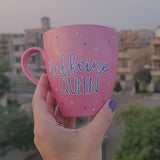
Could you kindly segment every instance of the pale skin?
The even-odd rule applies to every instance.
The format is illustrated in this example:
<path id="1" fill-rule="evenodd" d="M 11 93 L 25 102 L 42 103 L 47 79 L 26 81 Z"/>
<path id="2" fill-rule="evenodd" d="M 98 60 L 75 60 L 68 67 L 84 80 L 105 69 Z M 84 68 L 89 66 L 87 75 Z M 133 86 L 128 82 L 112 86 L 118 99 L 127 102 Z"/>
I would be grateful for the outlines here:
<path id="1" fill-rule="evenodd" d="M 56 100 L 50 95 L 49 90 L 49 84 L 48 79 L 46 74 L 42 74 L 42 75 L 36 88 L 32 103 L 33 108 L 34 122 L 34 140 L 35 144 L 44 160 L 102 160 L 101 151 L 101 146 L 104 134 L 108 129 L 113 119 L 114 113 L 108 106 L 109 102 L 106 103 L 92 121 L 92 122 L 83 128 L 75 129 L 75 118 L 69 118 L 65 119 L 57 108 Z"/>

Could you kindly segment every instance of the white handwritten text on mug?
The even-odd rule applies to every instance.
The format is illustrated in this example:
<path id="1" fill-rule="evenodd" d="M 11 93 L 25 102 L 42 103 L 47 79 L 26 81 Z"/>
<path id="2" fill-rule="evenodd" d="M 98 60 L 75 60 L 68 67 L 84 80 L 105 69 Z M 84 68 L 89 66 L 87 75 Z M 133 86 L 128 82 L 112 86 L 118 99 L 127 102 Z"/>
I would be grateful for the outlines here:
<path id="1" fill-rule="evenodd" d="M 60 63 L 60 70 L 57 65 L 54 64 L 54 60 L 50 60 L 49 63 L 49 72 L 51 77 L 53 78 L 56 76 L 61 75 L 64 77 L 61 77 L 59 83 L 61 92 L 64 94 L 70 94 L 70 93 L 74 95 L 76 94 L 80 95 L 82 94 L 86 95 L 87 94 L 91 94 L 93 90 L 96 93 L 100 92 L 99 91 L 99 75 L 104 72 L 108 72 L 109 68 L 110 69 L 107 63 L 103 65 L 102 66 L 100 61 L 94 61 L 89 67 L 90 60 L 89 58 L 85 60 L 87 61 L 81 60 L 76 63 L 75 64 L 76 58 L 76 57 L 74 53 L 71 53 L 70 56 L 69 60 L 69 64 L 66 68 L 66 56 L 64 55 L 61 56 Z M 92 76 L 86 77 L 88 76 L 76 76 L 76 69 L 77 69 L 82 72 L 85 71 L 88 73 L 92 71 L 97 69 L 96 83 L 94 80 Z M 72 87 L 71 83 L 71 79 L 69 75 L 69 71 L 71 76 L 74 76 L 74 90 Z M 83 87 L 83 91 L 82 93 L 80 89 L 82 87 Z"/>

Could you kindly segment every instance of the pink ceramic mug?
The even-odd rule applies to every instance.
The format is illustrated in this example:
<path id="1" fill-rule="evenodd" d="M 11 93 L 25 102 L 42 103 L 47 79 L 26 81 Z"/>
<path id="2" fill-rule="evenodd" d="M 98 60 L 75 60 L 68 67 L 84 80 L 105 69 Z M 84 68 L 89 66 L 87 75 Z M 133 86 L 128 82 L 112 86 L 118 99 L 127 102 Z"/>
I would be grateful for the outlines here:
<path id="1" fill-rule="evenodd" d="M 96 25 L 71 25 L 69 26 L 59 27 L 50 30 L 43 34 L 43 39 L 44 49 L 35 47 L 30 48 L 23 54 L 21 63 L 23 71 L 30 81 L 37 85 L 38 81 L 30 72 L 27 65 L 28 59 L 33 53 L 38 52 L 42 55 L 43 62 L 44 62 L 51 88 L 52 95 L 54 96 L 58 104 L 60 110 L 64 117 L 80 117 L 95 116 L 107 100 L 110 99 L 114 85 L 116 77 L 118 56 L 118 43 L 117 32 L 113 29 L 108 27 Z"/>

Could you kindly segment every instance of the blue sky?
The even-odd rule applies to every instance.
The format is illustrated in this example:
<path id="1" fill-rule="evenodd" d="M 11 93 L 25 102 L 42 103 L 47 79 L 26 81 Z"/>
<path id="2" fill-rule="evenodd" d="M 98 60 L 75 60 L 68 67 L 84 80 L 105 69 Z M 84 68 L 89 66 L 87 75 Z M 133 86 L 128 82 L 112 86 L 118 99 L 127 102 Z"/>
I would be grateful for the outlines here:
<path id="1" fill-rule="evenodd" d="M 0 33 L 19 33 L 24 32 L 24 29 L 31 28 L 39 28 L 41 24 L 39 19 L 43 16 L 48 16 L 51 20 L 51 26 L 54 27 L 73 24 L 95 24 L 108 26 L 113 27 L 118 30 L 129 29 L 150 29 L 154 30 L 160 23 L 160 0 L 0 0 Z"/>

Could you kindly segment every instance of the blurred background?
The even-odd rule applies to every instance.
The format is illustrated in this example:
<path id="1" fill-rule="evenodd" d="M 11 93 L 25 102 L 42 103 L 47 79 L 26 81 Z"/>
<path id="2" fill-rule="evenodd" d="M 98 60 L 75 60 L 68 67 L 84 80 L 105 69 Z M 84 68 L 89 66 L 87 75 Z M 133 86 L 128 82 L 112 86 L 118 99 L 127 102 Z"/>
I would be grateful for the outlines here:
<path id="1" fill-rule="evenodd" d="M 102 146 L 103 152 L 103 160 L 156 160 L 160 159 L 160 70 L 160 1 L 140 0 L 122 0 L 120 1 L 112 0 L 35 0 L 0 0 L 0 160 L 42 160 L 33 143 L 33 121 L 31 103 L 35 87 L 23 74 L 20 63 L 23 52 L 28 48 L 34 46 L 43 47 L 42 40 L 43 33 L 51 28 L 67 25 L 76 24 L 94 24 L 112 27 L 117 30 L 119 37 L 119 58 L 117 78 L 112 96 L 118 103 L 118 108 L 114 119 L 112 125 L 105 135 Z M 38 77 L 45 71 L 40 54 L 34 54 L 29 61 L 29 67 L 34 75 Z M 85 125 L 91 119 L 89 118 L 78 118 L 78 126 Z"/>

